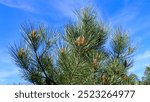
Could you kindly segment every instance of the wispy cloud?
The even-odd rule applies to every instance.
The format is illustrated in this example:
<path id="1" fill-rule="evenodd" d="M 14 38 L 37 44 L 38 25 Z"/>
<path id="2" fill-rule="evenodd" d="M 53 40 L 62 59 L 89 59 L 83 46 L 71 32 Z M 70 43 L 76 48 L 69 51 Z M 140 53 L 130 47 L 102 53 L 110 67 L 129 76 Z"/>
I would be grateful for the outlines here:
<path id="1" fill-rule="evenodd" d="M 62 0 L 64 1 L 60 0 L 62 1 L 58 0 L 56 0 L 54 1 L 58 4 L 57 5 L 53 5 L 54 7 L 55 8 L 61 12 L 63 14 L 67 16 L 72 16 L 73 12 L 72 11 L 76 9 L 82 8 L 86 6 L 91 3 L 93 3 L 89 1 L 91 0 L 85 0 L 87 1 L 83 0 Z"/>
<path id="2" fill-rule="evenodd" d="M 9 7 L 14 8 L 21 9 L 27 11 L 33 12 L 34 10 L 34 8 L 28 3 L 24 1 L 26 0 L 0 0 L 0 4 L 2 4 Z"/>
<path id="3" fill-rule="evenodd" d="M 118 10 L 118 12 L 114 15 L 111 17 L 110 16 L 110 20 L 113 24 L 114 25 L 122 24 L 124 25 L 128 25 L 132 22 L 131 21 L 135 19 L 139 13 L 140 9 L 141 2 L 137 2 L 136 4 L 129 5 L 129 3 L 127 3 L 127 1 L 123 4 L 125 5 L 121 8 L 123 9 Z"/>
<path id="4" fill-rule="evenodd" d="M 135 61 L 134 66 L 131 70 L 130 68 L 130 72 L 134 72 L 134 73 L 138 74 L 139 77 L 143 77 L 142 76 L 147 65 L 148 67 L 150 64 L 149 60 L 150 62 L 150 50 L 148 50 L 143 53 L 139 54 L 134 57 Z"/>
<path id="5" fill-rule="evenodd" d="M 19 71 L 17 67 L 13 64 L 9 55 L 7 52 L 8 51 L 2 50 L 0 50 L 0 84 L 5 84 L 6 82 L 10 84 L 13 80 L 15 83 L 15 80 L 10 79 L 12 78 L 17 78 L 19 73 Z"/>
<path id="6" fill-rule="evenodd" d="M 147 51 L 146 51 L 142 54 L 136 56 L 136 61 L 139 61 L 146 60 L 150 59 L 150 50 L 149 50 Z"/>
<path id="7" fill-rule="evenodd" d="M 118 10 L 117 13 L 116 13 L 109 18 L 109 20 L 111 23 L 111 25 L 117 27 L 115 26 L 120 26 L 120 25 L 122 26 L 129 31 L 129 36 L 130 34 L 131 40 L 132 38 L 134 42 L 133 43 L 140 45 L 140 47 L 144 45 L 145 45 L 144 41 L 149 39 L 146 39 L 150 37 L 149 31 L 150 33 L 149 28 L 150 26 L 149 17 L 150 16 L 148 12 L 149 11 L 145 11 L 145 5 L 144 1 L 146 0 L 135 0 L 137 1 L 124 0 L 124 4 L 119 10 L 117 9 Z"/>
<path id="8" fill-rule="evenodd" d="M 18 68 L 13 65 L 9 64 L 7 64 L 10 68 L 11 66 L 11 70 L 9 67 L 9 69 L 5 67 L 2 65 L 0 65 L 0 67 L 3 69 L 0 69 L 0 84 L 8 84 L 6 83 L 11 84 L 15 82 L 16 82 L 19 77 L 19 72 Z M 5 70 L 5 68 L 6 68 L 6 69 Z M 13 80 L 13 78 L 14 78 L 14 79 Z M 19 81 L 19 80 L 18 79 L 18 81 Z M 21 81 L 21 80 L 20 79 L 20 81 Z"/>
<path id="9" fill-rule="evenodd" d="M 53 16 L 57 17 L 56 16 L 60 18 L 61 17 L 74 17 L 74 15 L 73 11 L 77 9 L 82 8 L 86 6 L 91 5 L 95 2 L 91 0 L 49 0 L 45 1 L 41 0 L 0 0 L 0 4 L 2 4 L 9 7 L 14 8 L 21 9 L 27 11 L 36 13 L 42 15 Z"/>
<path id="10" fill-rule="evenodd" d="M 14 71 L 1 71 L 0 74 L 0 79 L 4 79 L 3 80 L 6 78 L 11 77 L 15 75 L 17 75 L 15 74 L 19 72 L 16 70 L 12 70 Z"/>

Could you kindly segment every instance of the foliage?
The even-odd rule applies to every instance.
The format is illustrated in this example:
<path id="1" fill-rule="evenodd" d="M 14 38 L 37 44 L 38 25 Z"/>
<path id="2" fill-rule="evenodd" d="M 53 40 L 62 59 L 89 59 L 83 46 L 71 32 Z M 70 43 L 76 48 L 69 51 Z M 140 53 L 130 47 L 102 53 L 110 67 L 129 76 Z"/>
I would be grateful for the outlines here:
<path id="1" fill-rule="evenodd" d="M 148 65 L 145 69 L 144 76 L 143 75 L 141 84 L 148 85 L 150 85 L 150 67 Z"/>
<path id="2" fill-rule="evenodd" d="M 86 8 L 77 13 L 78 20 L 74 23 L 71 23 L 65 26 L 64 31 L 65 32 L 62 37 L 58 40 L 56 40 L 56 37 L 51 37 L 57 33 L 52 31 L 54 30 L 49 31 L 49 29 L 42 25 L 38 26 L 33 26 L 32 24 L 28 23 L 22 26 L 22 30 L 23 40 L 19 46 L 15 45 L 10 47 L 10 52 L 16 64 L 21 68 L 22 76 L 28 81 L 34 84 L 42 85 L 44 84 L 48 85 L 65 84 L 71 84 L 69 85 L 79 84 L 83 85 L 84 84 L 92 85 L 96 84 L 105 85 L 120 85 L 137 84 L 137 76 L 134 74 L 129 74 L 129 70 L 133 65 L 133 55 L 135 48 L 131 45 L 128 34 L 119 28 L 115 29 L 114 34 L 111 30 L 111 33 L 103 22 L 98 20 L 96 13 L 93 9 Z M 59 41 L 64 41 L 60 44 L 64 47 L 57 47 Z M 106 43 L 110 41 L 109 45 Z"/>

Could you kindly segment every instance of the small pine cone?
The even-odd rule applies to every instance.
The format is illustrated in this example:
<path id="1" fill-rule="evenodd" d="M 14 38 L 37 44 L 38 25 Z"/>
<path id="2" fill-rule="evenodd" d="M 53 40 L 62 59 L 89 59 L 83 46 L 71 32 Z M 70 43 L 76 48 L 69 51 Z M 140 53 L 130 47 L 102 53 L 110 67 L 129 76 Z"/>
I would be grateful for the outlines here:
<path id="1" fill-rule="evenodd" d="M 131 53 L 133 53 L 133 48 L 129 47 L 128 46 L 128 51 L 129 55 Z"/>
<path id="2" fill-rule="evenodd" d="M 95 70 L 97 66 L 97 59 L 93 59 L 93 66 Z"/>
<path id="3" fill-rule="evenodd" d="M 97 64 L 97 59 L 93 59 L 93 65 L 96 66 Z"/>
<path id="4" fill-rule="evenodd" d="M 128 80 L 128 76 L 126 76 L 128 75 L 124 76 L 124 80 Z"/>
<path id="5" fill-rule="evenodd" d="M 81 45 L 85 44 L 85 40 L 84 36 L 81 36 L 77 38 L 75 42 L 76 45 L 79 46 L 83 46 Z"/>
<path id="6" fill-rule="evenodd" d="M 24 49 L 22 47 L 18 52 L 18 56 L 21 57 L 25 54 Z"/>
<path id="7" fill-rule="evenodd" d="M 36 37 L 36 31 L 34 29 L 31 33 L 31 37 L 34 38 Z"/>
<path id="8" fill-rule="evenodd" d="M 105 84 L 107 79 L 106 76 L 107 75 L 102 75 L 102 79 L 101 77 L 103 84 Z"/>
<path id="9" fill-rule="evenodd" d="M 64 54 L 65 50 L 64 48 L 61 48 L 61 53 Z"/>

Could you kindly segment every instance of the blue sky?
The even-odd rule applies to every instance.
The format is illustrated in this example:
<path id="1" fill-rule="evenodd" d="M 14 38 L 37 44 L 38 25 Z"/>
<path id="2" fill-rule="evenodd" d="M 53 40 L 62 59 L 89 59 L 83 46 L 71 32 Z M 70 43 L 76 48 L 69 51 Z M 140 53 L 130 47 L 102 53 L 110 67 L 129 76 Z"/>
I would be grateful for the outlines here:
<path id="1" fill-rule="evenodd" d="M 24 81 L 20 76 L 19 72 L 19 68 L 15 66 L 8 52 L 8 48 L 9 44 L 11 44 L 15 42 L 19 42 L 21 40 L 19 28 L 20 28 L 20 24 L 28 20 L 30 20 L 34 22 L 39 22 L 44 23 L 51 26 L 62 29 L 65 24 L 73 18 L 75 18 L 75 17 L 72 11 L 76 9 L 84 8 L 85 7 L 90 4 L 91 5 L 97 10 L 98 14 L 98 16 L 102 18 L 107 24 L 113 27 L 116 27 L 121 25 L 125 30 L 128 30 L 131 41 L 137 46 L 137 50 L 134 56 L 134 61 L 135 59 L 134 67 L 129 71 L 135 73 L 140 77 L 143 75 L 144 67 L 150 65 L 150 45 L 149 47 L 150 41 L 150 22 L 149 17 L 150 19 L 150 12 L 149 14 L 150 8 L 150 1 L 148 0 L 0 0 L 0 84 L 7 84 L 24 83 Z"/>

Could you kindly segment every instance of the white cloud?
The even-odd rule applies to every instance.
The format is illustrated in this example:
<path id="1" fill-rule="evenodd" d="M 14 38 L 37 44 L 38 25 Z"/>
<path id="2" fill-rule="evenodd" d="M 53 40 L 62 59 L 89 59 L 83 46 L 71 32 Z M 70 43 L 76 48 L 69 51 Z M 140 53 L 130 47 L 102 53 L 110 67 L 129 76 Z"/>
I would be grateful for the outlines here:
<path id="1" fill-rule="evenodd" d="M 94 1 L 90 0 L 49 0 L 45 1 L 41 0 L 0 0 L 0 4 L 2 4 L 9 7 L 20 9 L 27 11 L 36 13 L 49 16 L 55 15 L 56 18 L 56 14 L 58 17 L 66 16 L 64 17 L 74 17 L 74 15 L 73 11 L 76 9 L 82 8 L 89 5 L 89 4 L 93 5 L 94 3 Z"/>
<path id="2" fill-rule="evenodd" d="M 49 3 L 50 7 L 51 6 L 59 12 L 65 16 L 69 17 L 73 16 L 73 11 L 76 9 L 82 8 L 88 6 L 89 4 L 93 4 L 93 1 L 87 0 L 51 0 Z"/>
<path id="3" fill-rule="evenodd" d="M 146 24 L 142 21 L 143 22 L 139 22 L 139 18 L 140 20 L 139 15 L 143 14 L 142 13 L 142 9 L 144 1 L 140 0 L 134 1 L 126 0 L 121 1 L 123 2 L 122 8 L 121 6 L 120 9 L 116 9 L 116 13 L 115 11 L 114 13 L 109 19 L 110 23 L 111 21 L 112 26 L 120 26 L 120 25 L 124 27 L 125 27 L 130 30 L 131 27 L 131 31 L 134 32 L 136 31 L 134 30 L 137 30 L 141 28 L 140 24 L 141 25 L 142 24 Z"/>
<path id="4" fill-rule="evenodd" d="M 148 51 L 150 50 L 146 51 L 142 54 L 136 56 L 136 61 L 141 61 L 150 59 L 150 51 Z"/>
<path id="5" fill-rule="evenodd" d="M 138 14 L 139 9 L 138 6 L 130 6 L 132 7 L 127 6 L 125 7 L 124 7 L 120 10 L 119 10 L 117 14 L 111 17 L 110 20 L 113 24 L 113 25 L 124 24 L 125 25 L 130 23 Z"/>
<path id="6" fill-rule="evenodd" d="M 28 4 L 30 3 L 28 3 L 23 0 L 0 0 L 0 4 L 2 4 L 9 7 L 14 8 L 22 9 L 23 10 L 33 12 L 34 10 L 34 8 L 30 5 Z"/>
<path id="7" fill-rule="evenodd" d="M 3 64 L 7 64 L 15 66 L 14 65 L 14 64 L 9 52 L 7 48 L 8 47 L 4 48 L 1 48 L 0 51 L 0 63 Z M 0 66 L 1 66 L 1 65 L 0 64 Z"/>
<path id="8" fill-rule="evenodd" d="M 13 70 L 11 71 L 1 71 L 0 74 L 0 79 L 4 79 L 9 77 L 13 77 L 12 76 L 17 74 L 19 72 L 17 70 Z"/>
<path id="9" fill-rule="evenodd" d="M 150 64 L 150 50 L 146 51 L 144 53 L 138 54 L 138 55 L 134 57 L 135 61 L 133 68 L 130 69 L 130 72 L 134 72 L 135 73 L 141 78 L 143 75 L 144 71 L 147 65 L 148 67 Z"/>
<path id="10" fill-rule="evenodd" d="M 16 81 L 15 80 L 15 78 L 19 78 L 19 72 L 18 68 L 10 64 L 10 66 L 8 63 L 8 68 L 5 67 L 7 66 L 4 67 L 0 65 L 0 69 L 1 67 L 0 72 L 0 84 L 4 84 L 7 83 L 12 84 L 10 82 Z M 14 78 L 13 80 L 11 79 Z M 9 67 L 10 67 L 10 68 L 9 69 Z"/>
<path id="11" fill-rule="evenodd" d="M 19 70 L 18 69 L 12 61 L 7 50 L 6 52 L 4 48 L 3 51 L 1 48 L 0 53 L 0 84 L 4 84 L 5 82 L 9 83 L 10 80 L 8 79 L 14 77 L 18 77 L 19 79 Z"/>

